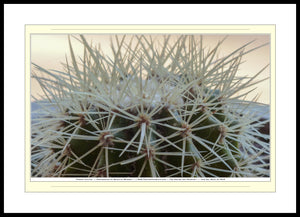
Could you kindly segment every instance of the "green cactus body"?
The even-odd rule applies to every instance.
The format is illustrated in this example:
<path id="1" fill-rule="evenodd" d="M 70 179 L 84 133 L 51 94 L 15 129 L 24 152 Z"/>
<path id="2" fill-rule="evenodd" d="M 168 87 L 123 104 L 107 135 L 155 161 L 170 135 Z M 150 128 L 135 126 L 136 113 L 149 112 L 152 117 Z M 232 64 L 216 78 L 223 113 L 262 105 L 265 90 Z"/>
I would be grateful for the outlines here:
<path id="1" fill-rule="evenodd" d="M 201 40 L 200 49 L 187 52 L 184 48 L 186 37 L 180 37 L 173 47 L 166 40 L 161 53 L 154 49 L 152 42 L 143 37 L 137 37 L 138 44 L 134 49 L 122 42 L 118 42 L 118 49 L 113 48 L 114 60 L 107 59 L 96 49 L 87 44 L 85 38 L 80 36 L 85 48 L 85 56 L 82 62 L 83 68 L 79 69 L 70 43 L 71 54 L 73 66 L 67 65 L 68 73 L 61 72 L 54 74 L 36 65 L 35 68 L 52 76 L 52 80 L 34 76 L 49 95 L 53 96 L 53 87 L 61 91 L 54 100 L 63 109 L 57 113 L 58 127 L 45 142 L 51 151 L 53 157 L 39 153 L 37 158 L 33 153 L 33 176 L 70 177 L 220 177 L 243 176 L 269 176 L 264 162 L 260 155 L 269 153 L 267 142 L 260 141 L 262 149 L 258 150 L 253 144 L 257 141 L 256 137 L 267 137 L 258 133 L 256 125 L 252 127 L 254 116 L 244 117 L 236 113 L 229 104 L 235 101 L 230 98 L 231 92 L 235 92 L 234 88 L 246 88 L 249 83 L 239 85 L 229 85 L 224 77 L 232 78 L 235 73 L 236 64 L 242 55 L 234 57 L 229 62 L 227 57 L 210 66 L 210 71 L 206 65 L 212 54 L 203 55 Z M 51 128 L 42 121 L 34 126 L 32 142 L 33 150 L 43 150 L 46 148 L 37 148 L 42 143 L 41 138 Z M 251 162 L 262 162 L 259 171 Z M 190 40 L 194 46 L 196 42 L 191 36 Z M 229 70 L 223 70 L 228 65 Z M 250 160 L 254 155 L 256 160 Z M 71 82 L 66 82 L 67 77 Z"/>

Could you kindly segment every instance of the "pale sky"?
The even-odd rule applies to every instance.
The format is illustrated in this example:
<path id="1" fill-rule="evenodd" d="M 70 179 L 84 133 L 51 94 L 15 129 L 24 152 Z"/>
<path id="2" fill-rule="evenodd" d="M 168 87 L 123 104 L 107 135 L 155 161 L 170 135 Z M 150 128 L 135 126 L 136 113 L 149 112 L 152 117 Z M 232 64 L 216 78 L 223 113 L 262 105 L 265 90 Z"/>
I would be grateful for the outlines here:
<path id="1" fill-rule="evenodd" d="M 57 34 L 31 34 L 31 62 L 41 66 L 47 69 L 51 69 L 62 70 L 61 63 L 65 63 L 65 56 L 67 55 L 69 61 L 69 51 L 68 36 L 64 34 L 59 35 Z M 225 56 L 246 43 L 255 39 L 256 41 L 249 45 L 246 50 L 250 49 L 268 42 L 270 42 L 270 35 L 266 34 L 230 34 L 226 40 L 223 43 L 219 49 L 219 57 Z M 240 65 L 239 75 L 246 75 L 251 76 L 255 74 L 265 66 L 270 63 L 270 45 L 267 45 L 245 55 L 243 59 L 245 62 Z M 257 94 L 261 94 L 258 101 L 266 104 L 270 104 L 270 79 L 266 80 L 257 85 L 257 89 L 246 98 L 250 100 Z M 110 55 L 110 39 L 111 35 L 98 34 L 96 35 L 84 35 L 88 42 L 92 41 L 95 44 L 99 44 L 104 52 Z M 226 35 L 220 34 L 203 34 L 203 43 L 206 48 L 214 48 L 218 41 L 222 39 Z M 83 56 L 83 46 L 76 39 L 72 38 L 72 45 L 76 56 Z M 39 98 L 37 94 L 41 94 L 41 90 L 36 81 L 31 80 L 31 94 Z M 262 79 L 270 76 L 270 67 L 267 67 L 257 79 Z M 153 38 L 162 37 L 158 35 L 152 35 Z"/>

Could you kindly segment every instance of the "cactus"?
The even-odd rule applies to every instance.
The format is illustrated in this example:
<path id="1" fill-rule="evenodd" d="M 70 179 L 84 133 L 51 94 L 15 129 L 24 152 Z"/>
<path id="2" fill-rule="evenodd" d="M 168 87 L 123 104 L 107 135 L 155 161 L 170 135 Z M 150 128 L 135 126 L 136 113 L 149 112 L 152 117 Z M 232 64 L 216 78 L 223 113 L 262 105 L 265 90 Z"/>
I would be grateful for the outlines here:
<path id="1" fill-rule="evenodd" d="M 254 49 L 243 51 L 251 42 L 244 45 L 223 58 L 216 59 L 217 52 L 224 39 L 208 52 L 203 48 L 202 37 L 182 35 L 173 43 L 169 42 L 169 37 L 165 37 L 161 46 L 150 38 L 143 35 L 131 36 L 129 43 L 125 43 L 126 36 L 116 36 L 116 43 L 111 43 L 113 57 L 107 57 L 100 48 L 88 43 L 84 36 L 77 38 L 84 46 L 84 57 L 78 60 L 74 53 L 70 37 L 69 42 L 71 61 L 67 59 L 64 65 L 66 71 L 48 70 L 33 63 L 34 71 L 31 76 L 38 81 L 45 94 L 38 117 L 32 119 L 31 158 L 32 177 L 269 177 L 269 135 L 261 133 L 258 129 L 269 123 L 269 119 L 261 119 L 261 116 L 243 109 L 251 106 L 255 102 L 241 100 L 247 93 L 239 94 L 239 92 L 258 83 L 255 79 L 267 66 L 250 78 L 236 76 L 243 56 Z"/>

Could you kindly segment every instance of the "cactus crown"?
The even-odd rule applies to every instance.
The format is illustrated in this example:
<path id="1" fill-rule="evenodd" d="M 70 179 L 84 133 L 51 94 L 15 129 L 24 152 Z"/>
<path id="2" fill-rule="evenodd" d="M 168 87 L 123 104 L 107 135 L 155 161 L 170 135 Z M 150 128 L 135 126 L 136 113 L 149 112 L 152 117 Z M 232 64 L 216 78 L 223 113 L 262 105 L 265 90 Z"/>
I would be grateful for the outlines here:
<path id="1" fill-rule="evenodd" d="M 33 63 L 35 70 L 42 72 L 43 76 L 33 73 L 32 77 L 38 81 L 45 94 L 47 102 L 43 101 L 39 115 L 32 123 L 31 160 L 32 176 L 37 177 L 209 177 L 262 177 L 269 176 L 269 135 L 262 134 L 258 129 L 268 122 L 252 112 L 240 111 L 252 105 L 252 102 L 241 100 L 247 93 L 239 94 L 239 92 L 256 84 L 255 79 L 267 66 L 251 78 L 240 77 L 236 75 L 244 55 L 249 52 L 244 50 L 251 42 L 244 45 L 223 58 L 217 59 L 217 52 L 223 40 L 218 43 L 212 50 L 205 52 L 202 43 L 202 37 L 183 35 L 171 44 L 169 36 L 165 37 L 160 46 L 150 37 L 139 35 L 133 36 L 127 44 L 124 37 L 116 36 L 116 43 L 111 43 L 113 57 L 108 57 L 98 48 L 89 44 L 82 34 L 78 39 L 84 46 L 84 57 L 77 60 L 73 51 L 70 37 L 69 42 L 71 59 L 64 64 L 65 71 L 47 70 Z"/>

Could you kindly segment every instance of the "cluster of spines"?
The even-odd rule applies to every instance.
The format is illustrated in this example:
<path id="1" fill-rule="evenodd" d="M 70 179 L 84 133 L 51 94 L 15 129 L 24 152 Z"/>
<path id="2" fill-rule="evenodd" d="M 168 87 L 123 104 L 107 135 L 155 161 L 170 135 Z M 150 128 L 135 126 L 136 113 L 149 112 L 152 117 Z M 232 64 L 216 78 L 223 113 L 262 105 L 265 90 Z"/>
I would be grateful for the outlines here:
<path id="1" fill-rule="evenodd" d="M 230 103 L 236 102 L 231 96 L 240 90 L 253 85 L 252 79 L 240 85 L 235 75 L 243 54 L 228 60 L 232 55 L 216 61 L 212 64 L 217 49 L 221 42 L 205 56 L 202 48 L 197 52 L 195 41 L 190 37 L 190 52 L 186 51 L 184 46 L 186 37 L 180 37 L 173 47 L 169 47 L 166 37 L 161 53 L 154 49 L 152 41 L 142 41 L 142 36 L 138 38 L 138 46 L 133 49 L 124 45 L 124 36 L 120 43 L 117 39 L 118 49 L 113 48 L 114 60 L 108 60 L 97 50 L 88 45 L 85 38 L 81 36 L 85 49 L 85 56 L 82 62 L 82 71 L 78 66 L 70 43 L 72 66 L 66 65 L 67 73 L 60 72 L 55 74 L 38 66 L 35 67 L 53 78 L 47 79 L 36 76 L 42 87 L 60 111 L 56 112 L 49 112 L 48 123 L 44 123 L 45 117 L 33 126 L 35 134 L 32 144 L 33 156 L 32 176 L 71 176 L 136 177 L 140 176 L 163 177 L 192 177 L 207 176 L 211 177 L 246 176 L 268 176 L 267 164 L 260 156 L 268 153 L 268 145 L 256 137 L 268 137 L 256 131 L 263 122 L 251 126 L 255 117 L 243 117 L 231 111 Z M 261 149 L 254 147 L 252 143 L 260 143 Z M 126 47 L 124 55 L 120 50 Z M 172 62 L 165 66 L 170 58 Z M 41 138 L 48 134 L 48 139 Z M 67 76 L 70 82 L 64 81 Z M 244 46 L 233 53 L 241 50 Z"/>

